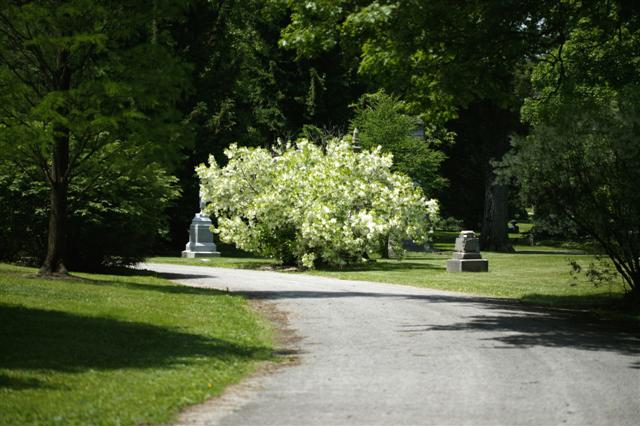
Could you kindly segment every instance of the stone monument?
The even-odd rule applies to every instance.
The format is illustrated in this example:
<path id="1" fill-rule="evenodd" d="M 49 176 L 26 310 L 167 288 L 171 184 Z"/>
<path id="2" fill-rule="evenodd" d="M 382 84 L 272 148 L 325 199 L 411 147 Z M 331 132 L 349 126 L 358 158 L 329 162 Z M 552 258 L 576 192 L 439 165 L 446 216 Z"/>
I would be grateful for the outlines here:
<path id="1" fill-rule="evenodd" d="M 453 259 L 448 260 L 446 268 L 448 272 L 488 272 L 488 260 L 482 258 L 479 249 L 479 240 L 473 231 L 462 231 L 455 241 L 455 251 L 453 254 Z"/>
<path id="2" fill-rule="evenodd" d="M 200 203 L 200 212 L 195 215 L 191 223 L 189 231 L 189 241 L 186 245 L 186 249 L 182 253 L 182 258 L 189 258 L 208 257 L 221 256 L 217 249 L 213 241 L 213 235 L 210 229 L 212 225 L 210 218 L 203 213 L 205 205 L 201 198 Z"/>

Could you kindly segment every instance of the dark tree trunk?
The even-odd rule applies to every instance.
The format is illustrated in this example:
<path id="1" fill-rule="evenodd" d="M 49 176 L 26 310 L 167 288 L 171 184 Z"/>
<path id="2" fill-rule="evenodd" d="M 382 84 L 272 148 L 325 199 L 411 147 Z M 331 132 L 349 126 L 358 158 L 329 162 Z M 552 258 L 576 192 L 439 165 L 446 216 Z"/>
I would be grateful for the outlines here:
<path id="1" fill-rule="evenodd" d="M 631 289 L 630 294 L 629 292 L 632 305 L 636 307 L 636 308 L 640 307 L 640 279 L 636 279 L 635 281 L 634 279 L 634 285 Z"/>
<path id="2" fill-rule="evenodd" d="M 44 261 L 39 271 L 40 276 L 56 273 L 66 274 L 67 270 L 64 261 L 66 253 L 67 227 L 67 199 L 70 156 L 70 130 L 66 125 L 58 123 L 54 127 L 52 160 L 48 178 L 50 187 L 50 203 L 48 233 L 47 253 Z M 71 81 L 71 71 L 69 65 L 69 52 L 63 51 L 59 56 L 59 70 L 56 74 L 57 88 L 64 93 L 70 89 Z M 62 116 L 66 115 L 67 111 L 63 105 L 58 111 Z"/>
<path id="3" fill-rule="evenodd" d="M 66 175 L 69 161 L 69 138 L 68 129 L 57 129 L 51 170 L 50 193 L 50 203 L 48 235 L 47 253 L 43 264 L 39 272 L 42 275 L 54 273 L 68 273 L 64 264 L 64 258 L 66 253 L 67 221 L 67 199 L 68 183 Z"/>
<path id="4" fill-rule="evenodd" d="M 390 241 L 389 240 L 389 235 L 386 235 L 383 239 L 381 245 L 381 257 L 384 259 L 389 259 L 391 258 L 391 254 L 389 248 Z"/>
<path id="5" fill-rule="evenodd" d="M 481 250 L 504 252 L 512 252 L 513 248 L 509 241 L 507 228 L 508 214 L 508 188 L 504 185 L 496 184 L 493 173 L 489 172 L 486 179 L 484 212 L 480 240 Z"/>
<path id="6" fill-rule="evenodd" d="M 627 294 L 627 299 L 632 306 L 636 308 L 640 308 L 640 271 L 637 267 L 637 263 L 632 266 L 632 272 L 630 276 L 625 278 L 629 287 L 629 291 Z"/>
<path id="7" fill-rule="evenodd" d="M 481 246 L 482 250 L 509 251 L 513 250 L 509 243 L 507 231 L 508 213 L 508 192 L 506 187 L 495 184 L 492 162 L 501 159 L 510 147 L 510 135 L 520 130 L 519 117 L 517 110 L 506 109 L 490 101 L 478 101 L 461 110 L 458 118 L 449 123 L 450 129 L 457 133 L 456 142 L 447 153 L 449 157 L 444 164 L 446 176 L 451 183 L 449 190 L 442 195 L 443 213 L 463 219 L 467 228 L 474 229 L 481 228 Z"/>

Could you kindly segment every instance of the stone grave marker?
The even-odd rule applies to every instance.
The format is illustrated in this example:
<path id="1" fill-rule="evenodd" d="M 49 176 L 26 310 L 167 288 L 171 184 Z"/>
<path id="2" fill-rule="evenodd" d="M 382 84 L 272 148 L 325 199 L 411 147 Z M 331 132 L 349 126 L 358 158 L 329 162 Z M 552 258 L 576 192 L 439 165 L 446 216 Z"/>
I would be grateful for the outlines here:
<path id="1" fill-rule="evenodd" d="M 466 231 L 462 231 L 456 239 L 455 246 L 455 251 L 453 254 L 453 259 L 448 260 L 446 267 L 447 272 L 488 272 L 488 260 L 482 259 L 479 248 L 479 240 L 473 231 Z"/>
<path id="2" fill-rule="evenodd" d="M 201 199 L 200 204 L 200 212 L 195 215 L 191 223 L 189 231 L 189 241 L 186 245 L 185 249 L 182 253 L 182 258 L 188 258 L 211 257 L 220 256 L 220 252 L 217 251 L 217 248 L 213 240 L 213 235 L 211 231 L 212 222 L 208 216 L 203 213 L 205 204 Z"/>

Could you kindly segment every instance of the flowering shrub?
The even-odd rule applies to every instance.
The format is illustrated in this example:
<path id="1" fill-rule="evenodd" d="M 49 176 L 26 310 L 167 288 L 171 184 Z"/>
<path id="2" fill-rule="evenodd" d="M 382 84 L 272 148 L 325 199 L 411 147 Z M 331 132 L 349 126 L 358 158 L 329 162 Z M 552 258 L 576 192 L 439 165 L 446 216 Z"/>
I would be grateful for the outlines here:
<path id="1" fill-rule="evenodd" d="M 379 148 L 372 151 L 354 152 L 350 143 L 343 140 L 331 140 L 324 150 L 304 139 L 292 145 L 281 146 L 271 151 L 259 148 L 230 147 L 224 152 L 229 159 L 227 166 L 220 168 L 213 157 L 209 158 L 209 166 L 201 165 L 196 169 L 201 181 L 201 196 L 208 204 L 205 212 L 217 217 L 218 226 L 214 230 L 223 242 L 231 242 L 241 249 L 261 255 L 277 257 L 285 264 L 311 268 L 318 263 L 335 266 L 364 261 L 371 254 L 379 250 L 382 241 L 388 236 L 397 251 L 403 239 L 425 240 L 430 222 L 436 219 L 438 208 L 436 200 L 426 200 L 421 189 L 413 184 L 407 176 L 390 172 L 393 157 L 381 153 Z"/>

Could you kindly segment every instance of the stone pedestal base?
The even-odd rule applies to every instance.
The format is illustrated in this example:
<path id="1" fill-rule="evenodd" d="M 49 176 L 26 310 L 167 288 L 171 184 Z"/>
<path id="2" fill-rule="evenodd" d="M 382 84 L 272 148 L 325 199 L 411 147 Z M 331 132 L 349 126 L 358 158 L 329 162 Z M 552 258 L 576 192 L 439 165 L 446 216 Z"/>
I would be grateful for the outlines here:
<path id="1" fill-rule="evenodd" d="M 201 212 L 195 215 L 191 223 L 189 231 L 189 241 L 180 255 L 184 258 L 198 258 L 215 257 L 220 256 L 220 252 L 217 251 L 217 247 L 213 241 L 213 235 L 211 231 L 212 223 L 209 217 Z"/>
<path id="2" fill-rule="evenodd" d="M 216 252 L 196 252 L 185 250 L 186 251 L 182 251 L 181 257 L 184 258 L 192 258 L 211 257 L 216 257 L 220 256 L 220 252 L 214 251 Z"/>
<path id="3" fill-rule="evenodd" d="M 488 260 L 484 259 L 451 259 L 447 261 L 446 268 L 447 272 L 488 272 Z"/>

